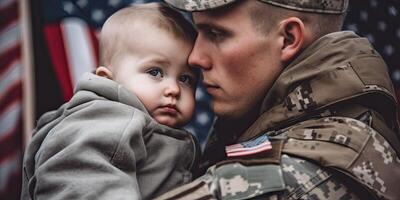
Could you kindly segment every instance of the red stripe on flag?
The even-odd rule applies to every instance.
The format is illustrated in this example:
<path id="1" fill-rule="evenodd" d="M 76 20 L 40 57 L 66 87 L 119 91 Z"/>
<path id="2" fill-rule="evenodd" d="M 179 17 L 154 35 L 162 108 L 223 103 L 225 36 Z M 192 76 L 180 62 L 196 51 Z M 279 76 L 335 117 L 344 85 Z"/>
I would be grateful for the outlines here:
<path id="1" fill-rule="evenodd" d="M 2 30 L 17 19 L 18 19 L 18 1 L 16 1 L 5 7 L 0 9 L 0 30 Z"/>
<path id="2" fill-rule="evenodd" d="M 8 131 L 1 134 L 0 147 L 0 168 L 2 171 L 1 182 L 0 195 L 1 199 L 19 199 L 20 194 L 21 182 L 21 176 L 22 156 L 21 152 L 23 148 L 22 139 L 22 129 L 23 125 L 22 116 L 22 111 L 18 109 L 18 119 L 15 121 L 13 123 L 10 130 L 0 130 L 3 131 Z M 21 104 L 21 95 L 15 95 L 15 97 L 11 99 L 6 103 L 8 103 L 7 108 L 2 108 L 1 115 L 9 109 L 15 109 L 14 106 Z M 21 91 L 21 85 L 15 90 Z"/>
<path id="3" fill-rule="evenodd" d="M 95 63 L 97 67 L 99 64 L 99 48 L 98 39 L 96 33 L 98 31 L 94 30 L 96 29 L 90 28 L 88 32 L 89 32 L 89 37 L 91 40 L 90 44 L 91 43 L 94 54 L 94 56 L 93 54 L 96 63 Z"/>
<path id="4" fill-rule="evenodd" d="M 73 94 L 73 90 L 72 81 L 70 75 L 69 67 L 68 62 L 66 56 L 65 47 L 62 36 L 61 28 L 58 24 L 48 25 L 44 27 L 44 33 L 47 39 L 47 44 L 56 75 L 59 81 L 62 88 L 62 92 L 64 97 L 64 100 L 67 101 L 71 98 Z"/>
<path id="5" fill-rule="evenodd" d="M 8 170 L 9 173 L 5 174 L 2 178 L 5 184 L 6 183 L 3 188 L 0 189 L 0 198 L 2 199 L 13 200 L 20 199 L 21 188 L 22 184 L 21 176 L 22 168 L 21 170 L 22 156 L 20 149 L 16 149 L 12 152 L 8 152 L 13 155 L 7 161 L 8 163 L 5 163 L 1 166 L 6 166 L 7 164 L 11 167 L 16 166 L 13 168 Z M 14 165 L 17 164 L 17 166 Z"/>
<path id="6" fill-rule="evenodd" d="M 261 148 L 265 146 L 271 146 L 271 143 L 269 142 L 265 142 L 261 144 L 253 147 L 242 147 L 232 148 L 226 147 L 226 151 L 227 153 L 231 153 L 245 151 L 250 151 L 255 150 L 259 148 Z"/>
<path id="7" fill-rule="evenodd" d="M 20 80 L 14 84 L 5 91 L 1 91 L 0 96 L 0 113 L 3 113 L 9 104 L 14 101 L 21 98 L 22 96 L 22 81 Z"/>
<path id="8" fill-rule="evenodd" d="M 227 152 L 227 156 L 230 157 L 244 156 L 248 155 L 252 155 L 265 151 L 272 149 L 272 145 L 270 144 L 266 145 L 265 145 L 259 148 L 257 148 L 250 150 L 246 150 L 235 152 Z"/>
<path id="9" fill-rule="evenodd" d="M 23 128 L 22 118 L 20 117 L 18 121 L 14 124 L 14 128 L 9 132 L 4 135 L 0 141 L 0 164 L 6 160 L 10 153 L 11 152 L 22 149 L 22 126 Z"/>
<path id="10" fill-rule="evenodd" d="M 13 62 L 18 59 L 19 60 L 21 56 L 21 46 L 18 42 L 18 44 L 6 51 L 0 53 L 0 75 L 1 75 L 7 71 L 11 67 Z"/>
<path id="11" fill-rule="evenodd" d="M 16 106 L 18 110 L 11 110 L 13 111 L 17 111 L 17 119 L 9 120 L 13 122 L 2 121 L 0 146 L 0 167 L 1 171 L 0 178 L 0 199 L 19 199 L 21 184 L 21 161 L 22 157 L 21 152 L 23 148 L 22 131 L 23 124 L 22 121 L 21 101 L 22 95 L 22 85 L 20 77 L 12 83 L 7 83 L 0 92 L 0 114 L 2 115 L 9 111 L 6 109 L 16 109 L 10 106 Z M 15 72 L 12 67 L 20 67 L 20 65 L 15 65 L 21 57 L 21 50 L 19 30 L 20 25 L 18 20 L 19 16 L 19 0 L 15 0 L 13 1 L 4 3 L 0 9 L 0 31 L 7 46 L 3 46 L 2 50 L 0 53 L 0 75 L 3 77 L 8 76 L 7 72 Z M 17 34 L 11 35 L 9 31 L 13 31 Z M 11 74 L 11 78 L 15 78 L 15 74 Z"/>

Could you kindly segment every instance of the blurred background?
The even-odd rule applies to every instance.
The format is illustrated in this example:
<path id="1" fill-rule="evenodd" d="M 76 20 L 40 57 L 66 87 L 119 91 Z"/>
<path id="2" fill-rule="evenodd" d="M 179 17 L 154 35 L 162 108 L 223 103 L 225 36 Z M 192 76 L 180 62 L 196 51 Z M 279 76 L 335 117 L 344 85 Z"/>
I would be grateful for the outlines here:
<path id="1" fill-rule="evenodd" d="M 9 200 L 19 199 L 21 183 L 21 169 L 22 157 L 25 143 L 29 140 L 31 130 L 35 125 L 36 120 L 45 112 L 58 108 L 61 104 L 69 100 L 73 93 L 73 88 L 81 73 L 93 71 L 97 67 L 98 53 L 97 37 L 100 29 L 106 18 L 114 12 L 132 3 L 145 3 L 154 1 L 123 0 L 0 0 L 0 199 Z M 343 29 L 352 30 L 362 36 L 367 37 L 381 54 L 389 66 L 390 75 L 396 88 L 398 99 L 400 91 L 400 0 L 350 0 L 349 12 Z M 202 144 L 214 119 L 209 107 L 209 98 L 200 84 L 196 94 L 197 105 L 195 114 L 190 124 L 185 128 L 194 133 Z"/>

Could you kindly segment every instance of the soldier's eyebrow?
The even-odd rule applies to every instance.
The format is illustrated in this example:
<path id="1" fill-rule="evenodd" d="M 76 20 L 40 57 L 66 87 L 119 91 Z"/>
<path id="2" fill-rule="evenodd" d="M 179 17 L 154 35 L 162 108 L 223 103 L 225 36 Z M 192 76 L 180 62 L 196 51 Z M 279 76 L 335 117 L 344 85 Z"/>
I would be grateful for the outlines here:
<path id="1" fill-rule="evenodd" d="M 195 25 L 197 30 L 204 30 L 202 31 L 207 30 L 211 30 L 209 29 L 220 31 L 226 33 L 230 33 L 230 31 L 226 30 L 228 29 L 224 27 L 217 24 L 209 23 L 199 23 Z"/>

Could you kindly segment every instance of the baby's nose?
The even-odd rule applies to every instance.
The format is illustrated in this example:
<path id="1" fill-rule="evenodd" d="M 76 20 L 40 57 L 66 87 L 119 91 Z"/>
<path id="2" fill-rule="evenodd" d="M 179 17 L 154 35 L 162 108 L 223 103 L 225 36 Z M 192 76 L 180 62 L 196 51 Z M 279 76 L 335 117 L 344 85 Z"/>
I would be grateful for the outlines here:
<path id="1" fill-rule="evenodd" d="M 170 81 L 166 87 L 165 90 L 165 95 L 168 96 L 172 96 L 176 97 L 180 95 L 180 88 L 177 82 L 175 81 Z"/>

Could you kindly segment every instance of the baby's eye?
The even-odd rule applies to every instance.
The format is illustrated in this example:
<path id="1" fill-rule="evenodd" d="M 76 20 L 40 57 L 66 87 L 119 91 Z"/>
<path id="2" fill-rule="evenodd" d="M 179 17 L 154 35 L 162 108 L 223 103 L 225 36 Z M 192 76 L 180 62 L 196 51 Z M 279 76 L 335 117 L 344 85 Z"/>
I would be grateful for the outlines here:
<path id="1" fill-rule="evenodd" d="M 157 77 L 163 77 L 163 73 L 161 69 L 159 68 L 153 68 L 149 70 L 146 72 L 152 76 Z"/>

